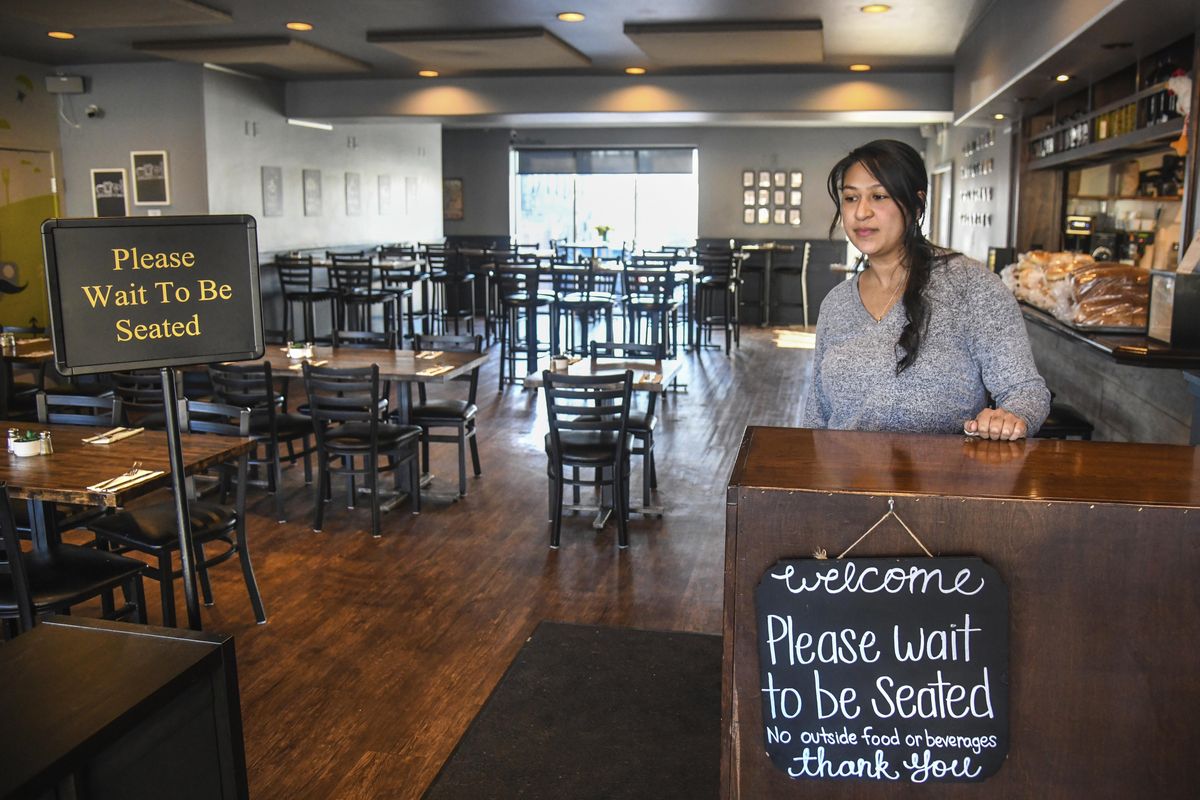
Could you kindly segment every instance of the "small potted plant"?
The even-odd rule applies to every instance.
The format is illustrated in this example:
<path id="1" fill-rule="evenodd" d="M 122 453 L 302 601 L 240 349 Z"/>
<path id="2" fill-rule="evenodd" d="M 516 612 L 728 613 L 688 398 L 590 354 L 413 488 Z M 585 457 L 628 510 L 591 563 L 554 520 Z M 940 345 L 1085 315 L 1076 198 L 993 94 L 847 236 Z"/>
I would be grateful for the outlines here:
<path id="1" fill-rule="evenodd" d="M 19 431 L 16 437 L 11 443 L 12 450 L 14 455 L 22 457 L 38 455 L 42 454 L 42 443 L 39 435 L 37 431 L 29 430 Z"/>
<path id="2" fill-rule="evenodd" d="M 595 230 L 601 241 L 606 242 L 608 241 L 608 234 L 612 227 L 608 225 L 595 225 Z"/>

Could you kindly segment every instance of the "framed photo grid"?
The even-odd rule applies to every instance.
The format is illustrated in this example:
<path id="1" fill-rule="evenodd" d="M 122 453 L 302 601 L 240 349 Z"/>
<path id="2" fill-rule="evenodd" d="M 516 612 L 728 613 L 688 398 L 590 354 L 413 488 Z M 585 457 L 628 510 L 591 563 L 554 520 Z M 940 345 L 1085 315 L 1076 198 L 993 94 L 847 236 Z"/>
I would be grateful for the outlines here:
<path id="1" fill-rule="evenodd" d="M 743 225 L 761 225 L 765 224 L 799 226 L 802 221 L 802 197 L 803 171 L 796 169 L 742 169 L 741 178 Z"/>
<path id="2" fill-rule="evenodd" d="M 125 168 L 112 168 L 108 169 L 90 169 L 94 217 L 117 217 L 128 216 L 129 209 L 127 193 L 126 172 Z"/>
<path id="3" fill-rule="evenodd" d="M 131 151 L 130 155 L 133 184 L 134 205 L 157 206 L 170 205 L 170 192 L 167 153 L 164 149 L 157 151 Z"/>

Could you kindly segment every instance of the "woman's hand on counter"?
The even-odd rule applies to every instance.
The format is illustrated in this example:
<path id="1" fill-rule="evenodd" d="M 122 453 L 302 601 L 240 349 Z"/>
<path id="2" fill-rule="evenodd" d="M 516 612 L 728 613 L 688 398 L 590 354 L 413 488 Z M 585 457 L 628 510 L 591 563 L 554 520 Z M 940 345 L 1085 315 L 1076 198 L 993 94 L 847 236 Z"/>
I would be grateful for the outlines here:
<path id="1" fill-rule="evenodd" d="M 1027 425 L 1021 418 L 1002 408 L 993 409 L 985 408 L 973 419 L 964 423 L 964 433 L 986 439 L 994 440 L 1013 441 L 1024 438 L 1027 433 Z"/>

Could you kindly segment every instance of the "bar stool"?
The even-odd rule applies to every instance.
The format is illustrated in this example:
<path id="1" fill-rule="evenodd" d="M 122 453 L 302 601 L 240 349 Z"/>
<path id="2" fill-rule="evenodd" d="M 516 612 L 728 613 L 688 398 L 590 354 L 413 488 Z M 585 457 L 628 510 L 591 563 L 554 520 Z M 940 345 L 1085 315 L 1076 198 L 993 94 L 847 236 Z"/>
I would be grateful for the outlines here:
<path id="1" fill-rule="evenodd" d="M 380 288 L 375 279 L 377 268 L 370 258 L 334 255 L 329 270 L 337 301 L 336 329 L 373 331 L 373 308 L 377 305 L 381 307 L 384 333 L 394 333 L 396 329 L 398 298 L 395 292 Z"/>
<path id="2" fill-rule="evenodd" d="M 506 381 L 505 370 L 507 366 L 509 383 L 519 381 L 517 365 L 527 356 L 531 343 L 535 353 L 553 354 L 557 345 L 556 327 L 554 323 L 557 317 L 555 292 L 538 289 L 541 277 L 534 256 L 511 255 L 506 263 L 497 264 L 495 270 L 500 312 L 498 336 L 500 341 L 499 387 L 502 391 Z M 538 336 L 538 314 L 541 309 L 546 309 L 549 321 L 550 339 L 544 347 Z M 522 320 L 524 324 L 523 335 L 521 326 Z"/>
<path id="3" fill-rule="evenodd" d="M 618 273 L 614 271 L 599 271 L 594 262 L 586 266 L 559 264 L 552 265 L 553 284 L 556 297 L 556 328 L 561 317 L 567 317 L 565 349 L 586 356 L 590 328 L 594 318 L 603 315 L 605 320 L 606 341 L 614 341 L 614 311 L 619 303 L 616 287 Z M 575 338 L 575 324 L 577 320 L 580 328 L 580 337 L 577 345 Z"/>
<path id="4" fill-rule="evenodd" d="M 449 333 L 449 322 L 453 319 L 455 335 L 460 333 L 460 322 L 465 318 L 468 332 L 474 334 L 476 309 L 474 291 L 474 274 L 468 270 L 465 260 L 457 251 L 425 244 L 425 255 L 428 266 L 433 294 L 431 314 L 431 328 L 442 333 Z"/>
<path id="5" fill-rule="evenodd" d="M 710 342 L 713 330 L 719 325 L 725 333 L 725 354 L 730 354 L 731 342 L 740 347 L 740 319 L 739 312 L 740 290 L 739 257 L 731 252 L 703 252 L 697 255 L 697 262 L 702 269 L 697 288 L 695 316 L 696 320 L 696 347 L 704 347 L 705 333 Z"/>
<path id="6" fill-rule="evenodd" d="M 294 322 L 291 316 L 292 303 L 300 303 L 302 307 L 304 342 L 315 342 L 314 305 L 319 302 L 330 302 L 331 316 L 336 302 L 336 292 L 331 288 L 314 286 L 314 273 L 313 258 L 309 256 L 281 256 L 276 257 L 275 263 L 278 270 L 283 301 L 283 327 L 286 337 L 294 340 Z"/>

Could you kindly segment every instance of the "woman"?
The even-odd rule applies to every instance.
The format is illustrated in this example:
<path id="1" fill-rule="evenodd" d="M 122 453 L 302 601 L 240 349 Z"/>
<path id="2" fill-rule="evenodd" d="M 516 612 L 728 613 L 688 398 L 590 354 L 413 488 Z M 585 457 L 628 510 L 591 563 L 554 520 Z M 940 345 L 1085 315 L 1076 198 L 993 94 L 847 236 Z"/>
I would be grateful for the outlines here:
<path id="1" fill-rule="evenodd" d="M 1049 392 L 1036 369 L 1017 302 L 996 275 L 961 254 L 938 248 L 925 239 L 919 228 L 925 212 L 928 180 L 921 157 L 911 146 L 895 140 L 877 140 L 859 147 L 835 165 L 828 178 L 828 189 L 837 209 L 829 231 L 831 235 L 840 220 L 851 242 L 866 257 L 867 269 L 833 289 L 822 303 L 817 329 L 814 371 L 804 414 L 806 427 L 948 433 L 964 432 L 985 438 L 1011 441 L 1036 433 L 1049 411 Z M 989 393 L 996 407 L 988 408 Z"/>

